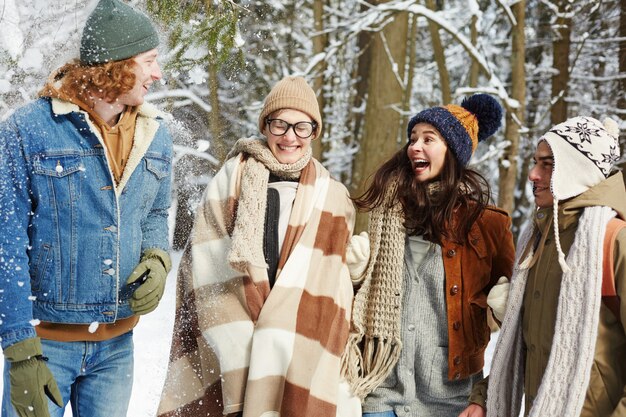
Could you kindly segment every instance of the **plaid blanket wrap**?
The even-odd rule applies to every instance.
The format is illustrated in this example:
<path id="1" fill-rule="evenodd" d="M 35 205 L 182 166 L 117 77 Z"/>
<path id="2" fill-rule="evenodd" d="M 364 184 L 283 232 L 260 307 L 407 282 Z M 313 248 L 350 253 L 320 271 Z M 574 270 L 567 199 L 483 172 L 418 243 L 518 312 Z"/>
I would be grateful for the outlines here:
<path id="1" fill-rule="evenodd" d="M 345 249 L 352 233 L 354 209 L 344 186 L 331 178 L 327 170 L 313 158 L 302 171 L 280 258 L 276 283 L 270 291 L 266 267 L 249 265 L 245 274 L 231 268 L 228 258 L 240 190 L 241 174 L 247 158 L 240 155 L 227 161 L 208 186 L 197 212 L 192 234 L 182 258 L 178 273 L 176 314 L 169 367 L 158 411 L 158 416 L 217 416 L 244 411 L 244 417 L 335 416 L 337 412 L 338 387 L 340 378 L 340 358 L 347 341 L 353 291 L 345 259 Z"/>

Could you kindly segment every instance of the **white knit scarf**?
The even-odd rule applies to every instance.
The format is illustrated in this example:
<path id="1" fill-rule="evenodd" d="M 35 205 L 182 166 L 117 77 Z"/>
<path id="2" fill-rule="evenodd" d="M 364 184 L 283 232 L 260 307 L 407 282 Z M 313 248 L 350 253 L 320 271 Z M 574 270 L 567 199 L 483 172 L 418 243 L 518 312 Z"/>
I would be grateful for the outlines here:
<path id="1" fill-rule="evenodd" d="M 275 157 L 264 140 L 253 138 L 244 138 L 237 141 L 227 157 L 229 158 L 240 153 L 250 156 L 246 161 L 241 178 L 241 193 L 238 200 L 237 214 L 232 235 L 232 244 L 228 259 L 232 267 L 239 272 L 246 272 L 248 265 L 263 268 L 267 267 L 263 251 L 263 244 L 264 222 L 267 200 L 267 189 L 270 172 L 282 178 L 289 179 L 298 179 L 304 167 L 310 162 L 312 153 L 310 146 L 301 159 L 291 164 L 281 164 Z"/>
<path id="2" fill-rule="evenodd" d="M 570 271 L 563 272 L 555 326 L 555 332 L 548 363 L 536 398 L 528 415 L 532 417 L 559 417 L 580 415 L 589 381 L 595 351 L 601 299 L 603 244 L 607 223 L 616 214 L 609 207 L 586 207 L 579 222 L 574 241 L 566 261 Z M 530 225 L 521 235 L 517 251 L 517 260 L 511 283 L 507 308 L 496 348 L 489 378 L 487 402 L 487 417 L 509 417 L 519 415 L 524 385 L 524 366 L 522 330 L 522 307 L 528 272 L 528 263 L 520 257 L 533 257 L 533 250 L 527 250 L 535 235 L 534 225 Z"/>

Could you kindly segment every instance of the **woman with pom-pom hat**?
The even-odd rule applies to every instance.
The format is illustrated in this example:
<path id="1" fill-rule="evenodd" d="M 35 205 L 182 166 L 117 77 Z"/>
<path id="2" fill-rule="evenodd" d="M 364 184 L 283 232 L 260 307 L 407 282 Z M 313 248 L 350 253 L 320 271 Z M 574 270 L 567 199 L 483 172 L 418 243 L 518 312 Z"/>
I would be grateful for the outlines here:
<path id="1" fill-rule="evenodd" d="M 460 104 L 429 108 L 418 113 L 408 123 L 408 143 L 377 170 L 365 193 L 355 200 L 358 208 L 370 212 L 369 237 L 354 236 L 347 257 L 353 281 L 360 286 L 354 301 L 351 331 L 342 370 L 356 395 L 363 399 L 363 417 L 418 416 L 457 416 L 464 409 L 473 384 L 482 378 L 484 353 L 490 334 L 487 318 L 487 295 L 501 277 L 511 277 L 514 252 L 509 216 L 503 211 L 488 205 L 490 197 L 487 180 L 467 165 L 479 142 L 491 136 L 501 126 L 502 108 L 494 98 L 482 93 L 467 98 Z"/>

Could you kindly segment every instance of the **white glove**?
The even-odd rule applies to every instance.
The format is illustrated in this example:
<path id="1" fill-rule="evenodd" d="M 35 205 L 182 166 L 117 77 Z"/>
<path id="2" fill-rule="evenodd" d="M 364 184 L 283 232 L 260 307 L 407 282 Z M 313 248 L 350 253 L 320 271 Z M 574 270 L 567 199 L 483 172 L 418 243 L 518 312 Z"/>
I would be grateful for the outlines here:
<path id="1" fill-rule="evenodd" d="M 494 315 L 497 320 L 501 322 L 503 321 L 507 305 L 509 289 L 510 285 L 508 279 L 504 276 L 499 278 L 496 284 L 491 290 L 488 295 L 487 299 L 487 303 L 492 310 Z"/>
<path id="2" fill-rule="evenodd" d="M 360 277 L 365 270 L 369 261 L 370 253 L 369 238 L 367 232 L 362 232 L 358 235 L 353 235 L 347 247 L 346 256 L 346 261 L 352 280 L 358 282 Z"/>

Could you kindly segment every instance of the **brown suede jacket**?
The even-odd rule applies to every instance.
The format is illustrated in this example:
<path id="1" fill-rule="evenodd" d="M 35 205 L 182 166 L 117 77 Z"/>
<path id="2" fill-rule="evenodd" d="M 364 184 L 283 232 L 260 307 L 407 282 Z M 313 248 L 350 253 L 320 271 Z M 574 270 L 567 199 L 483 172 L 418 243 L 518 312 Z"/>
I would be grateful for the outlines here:
<path id="1" fill-rule="evenodd" d="M 487 323 L 487 294 L 501 276 L 511 277 L 515 254 L 512 234 L 510 228 L 511 220 L 506 212 L 494 207 L 488 207 L 473 225 L 467 242 L 463 245 L 444 239 L 442 243 L 442 251 L 446 281 L 445 282 L 449 341 L 448 376 L 450 380 L 463 379 L 482 370 L 484 363 L 484 352 L 490 338 L 490 329 Z"/>

